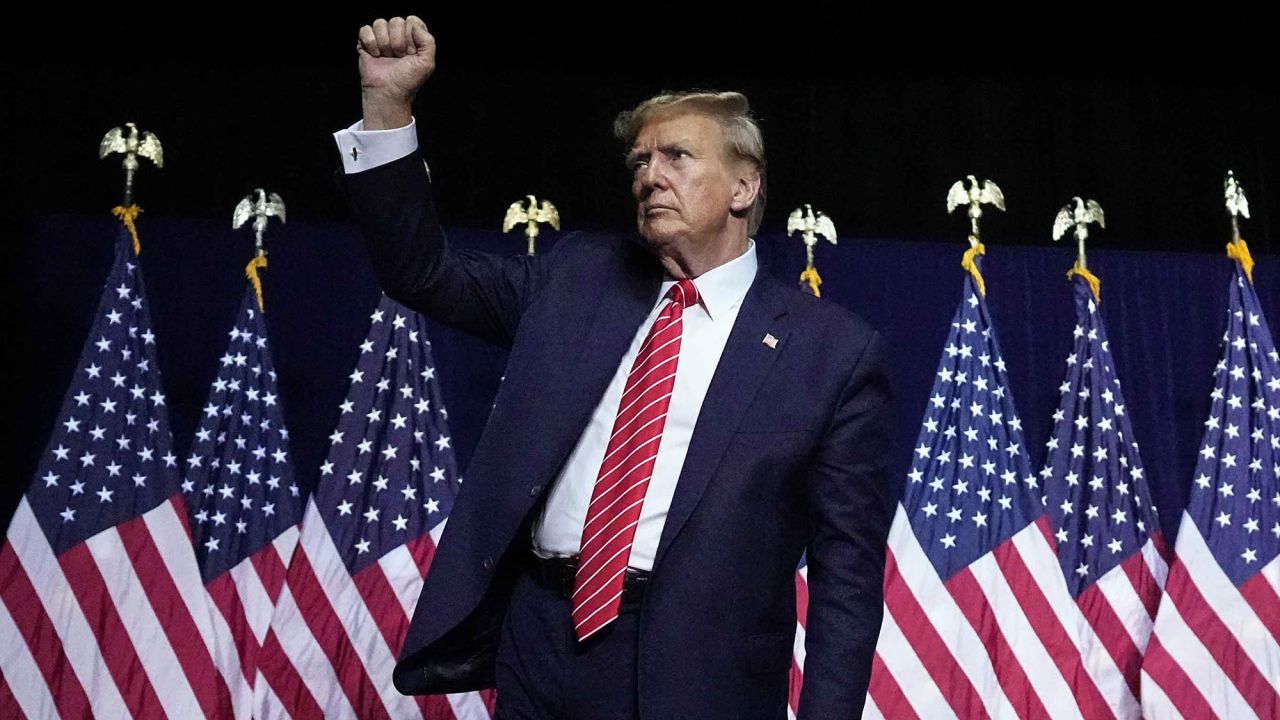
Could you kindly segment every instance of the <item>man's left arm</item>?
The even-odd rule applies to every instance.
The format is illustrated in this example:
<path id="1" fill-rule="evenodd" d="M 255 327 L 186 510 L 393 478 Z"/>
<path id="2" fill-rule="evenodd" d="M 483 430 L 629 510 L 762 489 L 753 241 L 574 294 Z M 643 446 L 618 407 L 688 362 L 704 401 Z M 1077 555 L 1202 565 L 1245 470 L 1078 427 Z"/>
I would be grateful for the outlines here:
<path id="1" fill-rule="evenodd" d="M 885 340 L 874 332 L 844 385 L 828 431 L 819 444 L 807 475 L 807 496 L 812 527 L 807 556 L 809 601 L 806 629 L 804 678 L 797 720 L 859 716 L 865 699 L 883 610 L 882 589 L 886 538 L 892 513 L 888 489 L 887 464 L 893 419 Z"/>

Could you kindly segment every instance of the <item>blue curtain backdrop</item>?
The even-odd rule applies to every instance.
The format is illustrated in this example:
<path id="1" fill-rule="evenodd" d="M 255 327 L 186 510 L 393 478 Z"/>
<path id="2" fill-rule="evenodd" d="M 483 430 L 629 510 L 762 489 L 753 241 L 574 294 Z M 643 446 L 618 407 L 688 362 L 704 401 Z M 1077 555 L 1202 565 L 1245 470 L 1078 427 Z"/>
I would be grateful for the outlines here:
<path id="1" fill-rule="evenodd" d="M 1102 307 L 1137 438 L 1166 531 L 1171 538 L 1186 500 L 1225 322 L 1226 292 L 1233 265 L 1224 254 L 1106 251 L 1107 235 L 1101 231 L 1089 253 L 1089 268 L 1102 279 Z M 295 219 L 268 232 L 269 268 L 263 271 L 267 321 L 300 484 L 312 488 L 379 290 L 355 226 L 317 225 Z M 9 356 L 19 367 L 9 372 L 11 476 L 4 486 L 4 525 L 29 481 L 47 441 L 111 260 L 115 220 L 104 217 L 50 216 L 31 220 L 10 264 Z M 817 250 L 824 299 L 859 312 L 887 336 L 893 354 L 898 423 L 891 479 L 901 487 L 949 322 L 961 292 L 965 221 L 957 216 L 955 238 L 933 243 L 845 238 Z M 143 214 L 139 220 L 142 254 L 177 450 L 185 458 L 244 286 L 243 267 L 252 254 L 252 233 L 230 231 L 228 219 L 175 218 Z M 998 215 L 986 221 L 987 253 L 984 263 L 987 293 L 1034 466 L 1040 467 L 1075 322 L 1066 272 L 1074 259 L 1074 246 L 1048 243 L 1036 245 L 1005 245 Z M 463 477 L 507 360 L 501 349 L 434 323 L 431 338 Z M 767 232 L 757 239 L 762 265 L 780 278 L 796 283 L 805 258 L 800 241 Z M 1257 254 L 1254 281 L 1274 331 L 1280 321 L 1280 257 Z M 523 253 L 525 239 L 491 230 L 454 229 L 448 234 L 454 245 L 502 253 Z M 560 234 L 544 232 L 539 247 L 547 249 Z"/>

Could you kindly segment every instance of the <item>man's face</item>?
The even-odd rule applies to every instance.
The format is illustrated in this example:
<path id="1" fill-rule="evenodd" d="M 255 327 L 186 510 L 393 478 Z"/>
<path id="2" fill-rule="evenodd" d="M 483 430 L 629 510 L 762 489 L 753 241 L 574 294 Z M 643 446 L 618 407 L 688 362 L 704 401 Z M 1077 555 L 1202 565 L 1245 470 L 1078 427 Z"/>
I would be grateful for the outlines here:
<path id="1" fill-rule="evenodd" d="M 716 119 L 700 114 L 685 114 L 656 118 L 642 127 L 628 156 L 627 163 L 632 172 L 632 193 L 636 200 L 638 230 L 654 250 L 673 244 L 690 248 L 721 238 L 732 213 L 742 201 L 734 199 L 741 165 L 725 157 L 723 132 Z"/>

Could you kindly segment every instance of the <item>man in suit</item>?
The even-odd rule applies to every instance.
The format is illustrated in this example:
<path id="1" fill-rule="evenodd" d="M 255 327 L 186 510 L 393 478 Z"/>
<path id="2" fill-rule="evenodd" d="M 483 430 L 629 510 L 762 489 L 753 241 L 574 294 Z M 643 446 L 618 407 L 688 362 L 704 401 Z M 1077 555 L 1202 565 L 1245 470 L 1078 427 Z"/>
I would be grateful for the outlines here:
<path id="1" fill-rule="evenodd" d="M 359 32 L 363 119 L 335 136 L 343 155 L 345 189 L 386 293 L 433 318 L 510 348 L 509 368 L 424 584 L 393 680 L 403 693 L 454 692 L 496 685 L 501 718 L 784 718 L 795 630 L 794 568 L 807 548 L 810 593 L 800 718 L 856 716 L 863 705 L 882 608 L 881 587 L 889 507 L 885 476 L 891 401 L 883 339 L 858 316 L 774 279 L 757 262 L 753 238 L 764 204 L 764 143 L 741 94 L 693 93 L 659 96 L 620 116 L 615 129 L 628 148 L 639 235 L 625 238 L 574 232 L 540 256 L 501 257 L 449 247 L 436 215 L 427 166 L 417 148 L 410 102 L 435 66 L 435 41 L 419 18 L 377 20 Z"/>

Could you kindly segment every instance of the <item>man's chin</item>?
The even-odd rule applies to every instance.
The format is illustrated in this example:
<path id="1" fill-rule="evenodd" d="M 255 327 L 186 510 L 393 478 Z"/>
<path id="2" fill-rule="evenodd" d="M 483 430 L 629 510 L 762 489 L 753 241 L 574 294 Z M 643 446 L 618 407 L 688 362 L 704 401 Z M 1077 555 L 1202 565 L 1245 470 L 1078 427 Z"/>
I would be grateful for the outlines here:
<path id="1" fill-rule="evenodd" d="M 657 250 L 661 248 L 672 244 L 678 241 L 678 234 L 666 228 L 661 227 L 660 223 L 641 223 L 638 229 L 639 235 L 644 239 L 645 243 L 650 249 Z"/>

